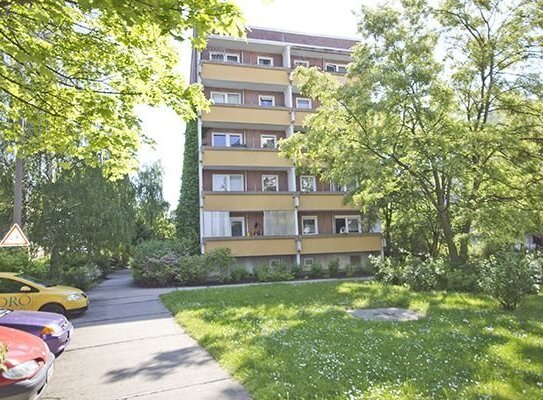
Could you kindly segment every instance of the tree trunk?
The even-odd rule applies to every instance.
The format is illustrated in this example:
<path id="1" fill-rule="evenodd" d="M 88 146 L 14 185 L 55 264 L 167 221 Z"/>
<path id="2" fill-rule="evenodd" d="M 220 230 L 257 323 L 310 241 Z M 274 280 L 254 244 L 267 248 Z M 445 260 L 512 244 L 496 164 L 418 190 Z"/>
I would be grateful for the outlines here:
<path id="1" fill-rule="evenodd" d="M 447 246 L 449 254 L 449 260 L 455 263 L 460 263 L 460 259 L 457 246 L 454 241 L 454 234 L 450 223 L 450 219 L 448 214 L 446 210 L 442 208 L 437 209 L 439 222 L 443 229 L 443 233 L 445 242 Z"/>
<path id="2" fill-rule="evenodd" d="M 19 157 L 17 157 L 15 163 L 14 189 L 14 198 L 13 219 L 13 223 L 22 224 L 23 193 L 23 160 Z"/>

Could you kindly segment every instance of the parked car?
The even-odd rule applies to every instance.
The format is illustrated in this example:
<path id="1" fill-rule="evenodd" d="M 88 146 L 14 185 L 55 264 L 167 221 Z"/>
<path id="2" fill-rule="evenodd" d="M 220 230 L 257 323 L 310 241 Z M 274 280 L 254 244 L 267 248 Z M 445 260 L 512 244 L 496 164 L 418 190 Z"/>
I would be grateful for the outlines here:
<path id="1" fill-rule="evenodd" d="M 0 272 L 0 309 L 42 311 L 72 316 L 79 314 L 87 310 L 89 304 L 89 300 L 86 294 L 81 290 L 76 288 L 65 286 L 49 285 L 38 281 L 22 274 Z"/>
<path id="2" fill-rule="evenodd" d="M 13 311 L 5 309 L 0 309 L 0 326 L 21 330 L 27 332 L 44 340 L 51 352 L 57 356 L 64 351 L 73 335 L 73 325 L 62 315 L 54 313 L 31 311 Z"/>
<path id="3" fill-rule="evenodd" d="M 6 370 L 0 373 L 0 399 L 5 400 L 35 400 L 42 394 L 53 372 L 53 364 L 55 357 L 42 339 L 25 332 L 5 327 L 0 327 L 0 342 L 7 347 Z"/>

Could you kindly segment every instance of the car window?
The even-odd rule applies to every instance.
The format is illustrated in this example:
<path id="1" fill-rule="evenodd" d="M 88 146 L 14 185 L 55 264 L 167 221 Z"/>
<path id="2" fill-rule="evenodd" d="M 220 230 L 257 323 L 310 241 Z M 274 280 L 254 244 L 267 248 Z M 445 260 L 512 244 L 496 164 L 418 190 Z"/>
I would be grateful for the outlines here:
<path id="1" fill-rule="evenodd" d="M 24 283 L 9 279 L 1 278 L 0 279 L 0 293 L 17 293 L 19 292 L 21 287 L 26 285 L 24 285 Z"/>

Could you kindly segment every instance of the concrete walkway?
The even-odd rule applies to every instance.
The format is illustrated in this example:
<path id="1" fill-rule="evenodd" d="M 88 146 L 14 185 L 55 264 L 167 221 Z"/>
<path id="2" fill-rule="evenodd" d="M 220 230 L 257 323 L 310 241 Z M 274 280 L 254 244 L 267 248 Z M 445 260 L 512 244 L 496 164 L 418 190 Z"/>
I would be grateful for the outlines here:
<path id="1" fill-rule="evenodd" d="M 114 400 L 127 399 L 150 400 L 181 399 L 186 400 L 251 399 L 244 388 L 230 377 L 207 352 L 185 333 L 175 322 L 158 297 L 162 293 L 168 292 L 173 289 L 141 289 L 133 286 L 130 271 L 112 273 L 109 278 L 89 293 L 91 306 L 87 313 L 73 321 L 75 328 L 74 338 L 67 351 L 56 360 L 54 375 L 42 399 L 55 400 L 68 400 L 89 399 Z"/>

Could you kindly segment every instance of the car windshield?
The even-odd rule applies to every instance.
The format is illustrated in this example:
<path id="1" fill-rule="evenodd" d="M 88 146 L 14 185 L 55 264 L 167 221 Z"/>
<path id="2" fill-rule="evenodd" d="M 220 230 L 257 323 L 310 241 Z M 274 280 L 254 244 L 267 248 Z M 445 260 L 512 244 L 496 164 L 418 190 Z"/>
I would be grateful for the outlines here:
<path id="1" fill-rule="evenodd" d="M 45 287 L 50 287 L 55 285 L 51 283 L 44 281 L 40 279 L 35 278 L 31 276 L 22 274 L 18 274 L 17 277 L 24 279 L 38 286 Z"/>
<path id="2" fill-rule="evenodd" d="M 0 309 L 0 318 L 4 317 L 5 316 L 11 312 L 11 310 L 4 309 Z"/>

